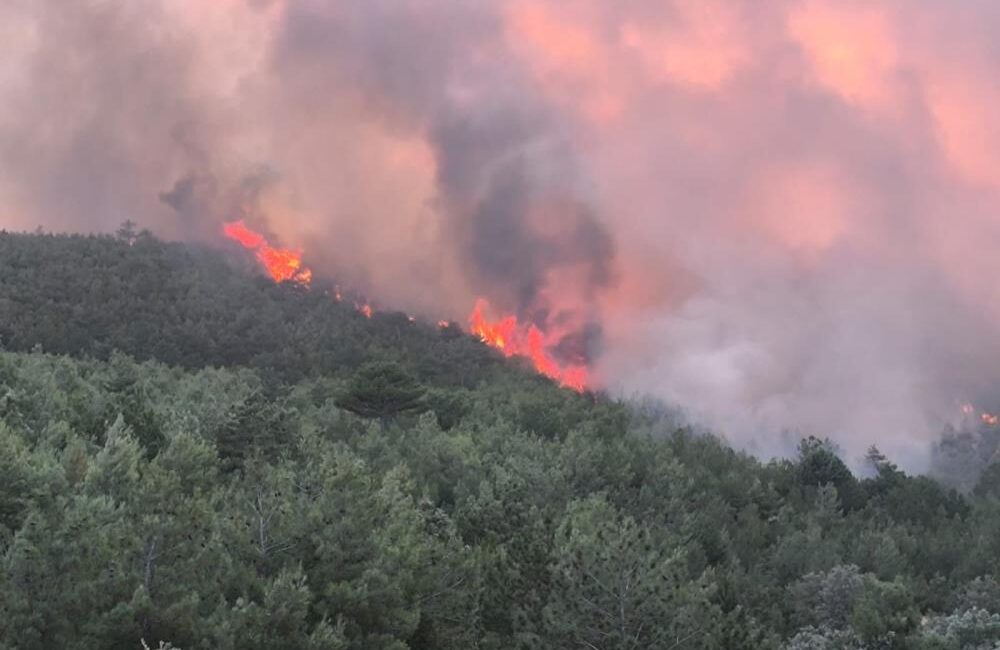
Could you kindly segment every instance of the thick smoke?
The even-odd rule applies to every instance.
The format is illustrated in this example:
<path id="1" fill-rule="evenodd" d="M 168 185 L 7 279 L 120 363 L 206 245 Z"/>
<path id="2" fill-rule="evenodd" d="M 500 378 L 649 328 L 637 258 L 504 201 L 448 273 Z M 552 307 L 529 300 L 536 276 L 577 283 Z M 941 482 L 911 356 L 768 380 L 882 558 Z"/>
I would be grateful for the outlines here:
<path id="1" fill-rule="evenodd" d="M 427 149 L 433 173 L 434 216 L 439 222 L 438 240 L 429 247 L 439 256 L 443 250 L 450 264 L 441 272 L 462 275 L 475 294 L 486 294 L 497 307 L 547 327 L 576 333 L 581 327 L 596 327 L 596 297 L 610 284 L 613 243 L 588 201 L 585 177 L 575 161 L 570 135 L 558 126 L 559 115 L 539 92 L 528 71 L 507 57 L 503 18 L 484 4 L 436 1 L 408 3 L 378 0 L 329 10 L 327 3 L 293 3 L 285 14 L 276 51 L 276 70 L 279 80 L 294 79 L 290 95 L 310 103 L 343 101 L 345 87 L 355 86 L 363 112 L 359 119 L 375 122 L 381 129 L 419 140 Z M 553 275 L 567 269 L 574 270 L 581 287 L 569 301 L 550 291 Z M 372 260 L 364 259 L 356 266 L 370 268 Z M 574 321 L 564 328 L 559 322 L 566 319 Z M 406 281 L 405 294 L 413 287 Z"/>
<path id="2" fill-rule="evenodd" d="M 996 119 L 1000 6 L 984 0 L 945 4 L 851 0 L 627 0 L 612 3 L 595 0 L 370 0 L 359 2 L 260 0 L 135 0 L 131 2 L 12 0 L 0 6 L 0 226 L 109 231 L 128 217 L 166 237 L 217 238 L 220 220 L 242 215 L 291 246 L 303 246 L 311 264 L 390 306 L 461 320 L 477 296 L 566 335 L 558 349 L 564 358 L 593 358 L 602 384 L 625 393 L 650 393 L 670 400 L 742 444 L 765 453 L 781 452 L 798 432 L 830 435 L 855 457 L 871 443 L 919 470 L 938 431 L 968 402 L 986 410 L 1000 407 L 997 279 L 1000 236 L 1000 124 Z"/>

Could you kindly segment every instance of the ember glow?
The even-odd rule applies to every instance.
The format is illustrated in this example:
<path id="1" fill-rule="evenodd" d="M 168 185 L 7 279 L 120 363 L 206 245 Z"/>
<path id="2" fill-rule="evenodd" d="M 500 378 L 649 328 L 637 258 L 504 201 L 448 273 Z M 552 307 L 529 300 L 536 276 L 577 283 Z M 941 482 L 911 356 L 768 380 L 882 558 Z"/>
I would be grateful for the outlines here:
<path id="1" fill-rule="evenodd" d="M 294 281 L 304 285 L 310 284 L 312 277 L 312 271 L 302 265 L 301 252 L 282 248 L 275 248 L 269 245 L 263 235 L 252 230 L 241 220 L 225 223 L 222 230 L 225 236 L 239 243 L 245 248 L 254 251 L 257 259 L 275 282 Z"/>
<path id="2" fill-rule="evenodd" d="M 961 411 L 967 422 L 971 421 L 975 422 L 977 420 L 984 425 L 991 427 L 1000 425 L 1000 415 L 995 414 L 987 411 L 980 411 L 970 403 L 964 403 L 961 407 Z"/>

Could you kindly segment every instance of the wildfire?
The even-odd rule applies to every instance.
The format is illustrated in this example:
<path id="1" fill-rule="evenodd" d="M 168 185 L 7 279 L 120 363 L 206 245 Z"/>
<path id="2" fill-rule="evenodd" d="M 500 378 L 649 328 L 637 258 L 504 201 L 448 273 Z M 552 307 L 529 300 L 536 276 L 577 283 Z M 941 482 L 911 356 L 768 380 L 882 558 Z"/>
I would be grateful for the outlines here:
<path id="1" fill-rule="evenodd" d="M 1000 425 L 1000 415 L 993 414 L 985 411 L 979 412 L 979 420 L 984 424 L 988 426 L 995 426 Z M 961 406 L 962 414 L 967 417 L 974 417 L 977 409 L 971 403 L 966 403 Z"/>
<path id="2" fill-rule="evenodd" d="M 550 350 L 555 342 L 534 324 L 519 323 L 516 316 L 509 315 L 497 321 L 490 321 L 485 315 L 490 306 L 485 299 L 478 299 L 469 318 L 470 332 L 478 337 L 486 344 L 500 351 L 507 357 L 519 356 L 529 359 L 537 372 L 565 386 L 580 392 L 586 389 L 589 382 L 587 366 L 578 364 L 562 364 L 551 355 Z M 239 243 L 245 248 L 254 252 L 257 259 L 274 281 L 281 282 L 290 280 L 308 286 L 312 279 L 312 271 L 302 265 L 301 251 L 272 247 L 263 235 L 252 230 L 241 219 L 224 224 L 223 231 L 226 237 Z M 374 310 L 370 303 L 362 298 L 353 304 L 356 310 L 368 318 L 372 318 Z M 340 303 L 345 297 L 339 286 L 335 286 L 333 298 Z M 440 328 L 451 327 L 451 321 L 441 320 L 437 323 Z"/>
<path id="3" fill-rule="evenodd" d="M 224 224 L 223 229 L 225 236 L 239 243 L 245 248 L 255 251 L 255 255 L 271 277 L 277 282 L 291 280 L 307 286 L 312 280 L 312 271 L 302 265 L 301 252 L 289 249 L 275 248 L 269 245 L 264 236 L 248 228 L 242 219 Z"/>
<path id="4" fill-rule="evenodd" d="M 489 321 L 483 313 L 490 307 L 485 299 L 478 299 L 469 317 L 470 331 L 479 337 L 486 344 L 499 350 L 507 357 L 520 356 L 530 359 L 536 371 L 565 386 L 581 392 L 586 388 L 588 381 L 588 373 L 586 366 L 573 364 L 562 366 L 549 353 L 550 343 L 543 332 L 533 324 L 529 325 L 519 324 L 516 316 L 510 315 L 493 322 Z"/>
<path id="5" fill-rule="evenodd" d="M 482 312 L 488 307 L 488 303 L 483 299 L 478 299 L 473 310 L 469 317 L 470 329 L 472 333 L 480 337 L 483 342 L 502 351 L 508 357 L 519 353 L 518 348 L 514 343 L 514 339 L 518 326 L 516 317 L 508 316 L 500 321 L 493 323 L 488 322 Z"/>

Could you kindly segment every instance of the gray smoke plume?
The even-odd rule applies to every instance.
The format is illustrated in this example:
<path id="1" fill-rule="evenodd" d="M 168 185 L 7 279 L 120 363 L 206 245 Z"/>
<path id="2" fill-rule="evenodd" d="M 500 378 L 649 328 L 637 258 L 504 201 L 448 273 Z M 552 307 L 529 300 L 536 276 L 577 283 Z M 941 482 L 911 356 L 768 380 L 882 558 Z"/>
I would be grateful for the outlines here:
<path id="1" fill-rule="evenodd" d="M 357 86 L 368 115 L 384 128 L 414 133 L 429 145 L 435 168 L 436 208 L 445 228 L 439 248 L 449 249 L 477 292 L 489 296 L 501 308 L 545 325 L 551 307 L 543 293 L 554 268 L 585 266 L 586 293 L 594 297 L 611 282 L 612 239 L 586 201 L 584 176 L 575 162 L 568 136 L 557 127 L 557 116 L 538 93 L 530 78 L 503 58 L 468 56 L 475 51 L 503 51 L 503 25 L 494 9 L 478 3 L 432 1 L 407 4 L 378 0 L 331 11 L 327 3 L 293 3 L 285 16 L 275 62 L 279 79 L 293 79 L 291 95 L 305 102 L 336 102 L 343 91 L 343 75 Z M 538 229 L 539 211 L 547 208 L 560 210 L 561 229 L 548 234 Z M 558 308 L 593 310 L 593 305 L 570 304 Z"/>
<path id="2" fill-rule="evenodd" d="M 218 240 L 220 222 L 241 214 L 288 246 L 302 247 L 316 272 L 333 274 L 387 306 L 463 321 L 477 296 L 563 336 L 555 351 L 562 360 L 591 360 L 600 385 L 628 394 L 652 394 L 675 403 L 740 444 L 765 454 L 786 451 L 800 432 L 831 436 L 854 458 L 873 443 L 914 470 L 924 466 L 934 437 L 971 402 L 977 412 L 1000 410 L 997 276 L 1000 235 L 1000 142 L 996 3 L 973 0 L 956 9 L 931 3 L 787 0 L 763 4 L 744 0 L 572 0 L 374 0 L 336 3 L 317 0 L 134 0 L 130 2 L 9 0 L 0 11 L 0 226 L 108 232 L 129 218 L 165 237 Z"/>

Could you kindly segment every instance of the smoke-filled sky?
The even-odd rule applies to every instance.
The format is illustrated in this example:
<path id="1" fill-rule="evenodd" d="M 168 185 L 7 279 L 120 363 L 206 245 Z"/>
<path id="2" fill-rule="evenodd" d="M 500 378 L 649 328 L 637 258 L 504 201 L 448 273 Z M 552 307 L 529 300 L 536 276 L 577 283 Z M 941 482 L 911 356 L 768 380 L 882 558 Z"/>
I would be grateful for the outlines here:
<path id="1" fill-rule="evenodd" d="M 478 296 L 547 327 L 580 333 L 602 384 L 628 394 L 649 393 L 679 404 L 738 443 L 766 454 L 785 449 L 783 430 L 832 436 L 854 457 L 873 442 L 911 468 L 920 468 L 929 443 L 967 400 L 982 408 L 1000 407 L 1000 294 L 1000 117 L 1000 5 L 990 0 L 943 2 L 838 0 L 368 0 L 5 0 L 0 9 L 0 225 L 9 229 L 110 230 L 129 217 L 165 237 L 217 241 L 221 221 L 242 216 L 290 246 L 302 246 L 312 266 L 358 286 L 384 305 L 462 319 Z"/>

